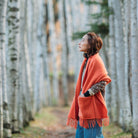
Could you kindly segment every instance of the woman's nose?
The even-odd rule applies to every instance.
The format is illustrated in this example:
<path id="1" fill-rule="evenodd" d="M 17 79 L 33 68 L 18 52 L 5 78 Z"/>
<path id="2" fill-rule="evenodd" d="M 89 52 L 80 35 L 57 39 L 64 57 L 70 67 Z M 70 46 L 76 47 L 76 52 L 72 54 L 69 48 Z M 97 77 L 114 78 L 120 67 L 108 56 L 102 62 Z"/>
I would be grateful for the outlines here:
<path id="1" fill-rule="evenodd" d="M 80 42 L 77 44 L 80 45 Z"/>

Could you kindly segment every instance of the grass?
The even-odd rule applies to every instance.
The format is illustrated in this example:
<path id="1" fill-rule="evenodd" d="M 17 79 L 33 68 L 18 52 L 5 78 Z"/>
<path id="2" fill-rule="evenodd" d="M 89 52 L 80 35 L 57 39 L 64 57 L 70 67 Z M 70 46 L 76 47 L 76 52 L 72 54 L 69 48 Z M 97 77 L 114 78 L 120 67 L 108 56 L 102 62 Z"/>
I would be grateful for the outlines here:
<path id="1" fill-rule="evenodd" d="M 76 130 L 75 129 L 70 127 L 71 126 L 66 126 L 66 120 L 68 112 L 70 107 L 69 106 L 67 107 L 49 107 L 41 109 L 41 111 L 35 115 L 35 119 L 34 121 L 30 121 L 29 126 L 26 127 L 22 129 L 21 130 L 19 134 L 13 134 L 12 138 L 75 138 L 75 134 Z M 131 138 L 133 134 L 129 133 L 124 133 L 122 129 L 116 125 L 112 123 L 110 123 L 110 125 L 105 127 L 104 125 L 103 128 L 103 134 L 105 138 Z"/>

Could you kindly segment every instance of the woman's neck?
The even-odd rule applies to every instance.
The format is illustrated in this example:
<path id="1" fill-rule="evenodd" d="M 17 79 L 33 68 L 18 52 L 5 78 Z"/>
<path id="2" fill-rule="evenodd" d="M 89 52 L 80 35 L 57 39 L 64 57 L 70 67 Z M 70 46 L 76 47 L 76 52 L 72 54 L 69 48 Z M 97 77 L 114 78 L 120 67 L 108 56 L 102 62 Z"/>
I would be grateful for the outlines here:
<path id="1" fill-rule="evenodd" d="M 84 53 L 86 58 L 87 58 L 87 61 L 89 57 L 88 57 L 87 53 Z"/>

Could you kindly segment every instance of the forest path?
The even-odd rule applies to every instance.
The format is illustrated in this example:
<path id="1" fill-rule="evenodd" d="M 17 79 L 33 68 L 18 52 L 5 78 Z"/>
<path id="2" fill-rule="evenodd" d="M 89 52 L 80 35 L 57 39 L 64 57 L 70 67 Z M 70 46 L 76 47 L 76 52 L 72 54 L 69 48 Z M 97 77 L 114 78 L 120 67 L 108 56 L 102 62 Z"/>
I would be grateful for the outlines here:
<path id="1" fill-rule="evenodd" d="M 75 138 L 75 136 L 76 130 L 73 128 L 69 126 L 66 126 L 66 122 L 67 116 L 70 106 L 68 107 L 49 107 L 41 109 L 39 113 L 36 114 L 35 119 L 34 121 L 30 121 L 30 125 L 22 129 L 20 134 L 13 134 L 13 138 Z M 120 129 L 117 125 L 113 124 L 110 123 L 110 125 L 106 127 L 103 126 L 103 134 L 105 138 L 131 138 L 131 133 L 123 133 L 122 129 Z"/>

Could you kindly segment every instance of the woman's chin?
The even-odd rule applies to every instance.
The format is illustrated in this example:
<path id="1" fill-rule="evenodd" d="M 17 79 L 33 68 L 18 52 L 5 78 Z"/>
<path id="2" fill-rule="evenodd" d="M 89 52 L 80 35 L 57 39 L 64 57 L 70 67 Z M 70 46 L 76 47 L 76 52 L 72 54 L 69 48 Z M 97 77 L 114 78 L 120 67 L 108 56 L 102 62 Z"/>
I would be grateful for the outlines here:
<path id="1" fill-rule="evenodd" d="M 79 49 L 80 52 L 83 52 L 83 50 Z"/>

